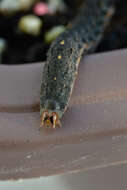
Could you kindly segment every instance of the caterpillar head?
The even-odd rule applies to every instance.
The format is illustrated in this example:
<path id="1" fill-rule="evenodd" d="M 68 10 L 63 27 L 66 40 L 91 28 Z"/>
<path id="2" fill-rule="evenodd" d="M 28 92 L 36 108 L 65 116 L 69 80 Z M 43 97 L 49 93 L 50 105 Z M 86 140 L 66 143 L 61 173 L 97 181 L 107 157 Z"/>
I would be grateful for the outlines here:
<path id="1" fill-rule="evenodd" d="M 41 127 L 44 126 L 42 127 L 49 128 L 56 128 L 56 126 L 62 127 L 61 126 L 61 122 L 60 122 L 58 114 L 55 112 L 51 112 L 51 114 L 48 110 L 44 110 L 46 111 L 43 111 L 41 118 Z"/>

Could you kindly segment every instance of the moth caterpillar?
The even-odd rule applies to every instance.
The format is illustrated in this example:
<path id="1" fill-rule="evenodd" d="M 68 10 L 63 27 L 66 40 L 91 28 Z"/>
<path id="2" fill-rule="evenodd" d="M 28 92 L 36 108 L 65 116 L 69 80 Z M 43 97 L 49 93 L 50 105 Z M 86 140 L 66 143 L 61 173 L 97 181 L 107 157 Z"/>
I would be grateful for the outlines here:
<path id="1" fill-rule="evenodd" d="M 61 127 L 60 119 L 63 115 L 67 108 L 72 92 L 77 74 L 80 61 L 84 52 L 86 54 L 94 50 L 100 41 L 104 31 L 105 26 L 106 27 L 110 20 L 114 11 L 112 4 L 110 4 L 108 0 L 85 0 L 79 14 L 75 19 L 70 28 L 63 33 L 54 40 L 49 49 L 47 56 L 47 60 L 45 64 L 42 76 L 41 83 L 40 106 L 41 122 L 41 126 L 47 127 L 56 128 L 57 125 Z"/>

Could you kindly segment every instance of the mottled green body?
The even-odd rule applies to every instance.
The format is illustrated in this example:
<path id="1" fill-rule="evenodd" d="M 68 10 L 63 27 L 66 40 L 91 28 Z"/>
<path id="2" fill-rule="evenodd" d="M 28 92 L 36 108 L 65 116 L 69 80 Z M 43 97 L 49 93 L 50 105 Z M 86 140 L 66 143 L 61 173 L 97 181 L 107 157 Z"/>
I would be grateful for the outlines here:
<path id="1" fill-rule="evenodd" d="M 93 51 L 99 42 L 102 36 L 105 26 L 107 25 L 112 14 L 112 7 L 108 4 L 106 0 L 101 1 L 99 0 L 95 0 L 91 1 L 87 0 L 84 4 L 80 11 L 80 14 L 76 18 L 71 27 L 65 32 L 60 35 L 52 44 L 48 52 L 47 59 L 44 69 L 42 77 L 41 88 L 40 105 L 40 109 L 41 115 L 43 111 L 48 110 L 49 113 L 54 112 L 58 114 L 59 118 L 61 118 L 67 107 L 72 91 L 76 77 L 77 76 L 79 63 L 83 53 L 87 53 Z"/>

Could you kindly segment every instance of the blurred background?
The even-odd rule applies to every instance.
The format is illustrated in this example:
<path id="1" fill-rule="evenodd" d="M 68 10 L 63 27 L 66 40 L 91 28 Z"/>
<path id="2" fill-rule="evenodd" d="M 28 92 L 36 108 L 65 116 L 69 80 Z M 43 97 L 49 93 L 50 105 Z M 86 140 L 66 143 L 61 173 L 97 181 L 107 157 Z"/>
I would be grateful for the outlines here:
<path id="1" fill-rule="evenodd" d="M 53 40 L 60 34 L 65 31 L 71 22 L 75 17 L 79 11 L 80 7 L 85 0 L 73 0 L 75 1 L 67 0 L 0 0 L 0 63 L 5 64 L 16 64 L 36 62 L 45 61 L 47 56 L 46 55 L 48 49 Z M 114 15 L 109 25 L 105 30 L 103 38 L 101 42 L 95 52 L 102 52 L 125 48 L 127 47 L 127 12 L 126 14 L 127 6 L 127 1 L 123 0 L 114 0 L 114 5 L 116 10 Z M 94 30 L 96 31 L 96 27 Z"/>

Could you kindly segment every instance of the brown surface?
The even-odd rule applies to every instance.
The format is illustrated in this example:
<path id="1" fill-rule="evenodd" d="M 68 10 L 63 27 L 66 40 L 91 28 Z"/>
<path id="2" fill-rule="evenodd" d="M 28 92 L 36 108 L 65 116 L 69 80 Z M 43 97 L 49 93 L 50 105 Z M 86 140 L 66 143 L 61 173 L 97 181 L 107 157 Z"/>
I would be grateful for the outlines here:
<path id="1" fill-rule="evenodd" d="M 74 171 L 85 170 L 123 163 L 127 163 L 127 80 L 127 50 L 121 50 L 123 51 L 118 51 L 85 57 L 80 66 L 79 74 L 71 101 L 69 107 L 62 120 L 63 128 L 54 131 L 50 130 L 38 130 L 40 124 L 39 105 L 39 97 L 41 68 L 41 64 L 36 64 L 16 66 L 4 66 L 0 65 L 0 179 L 9 179 L 26 178 L 52 175 Z"/>

